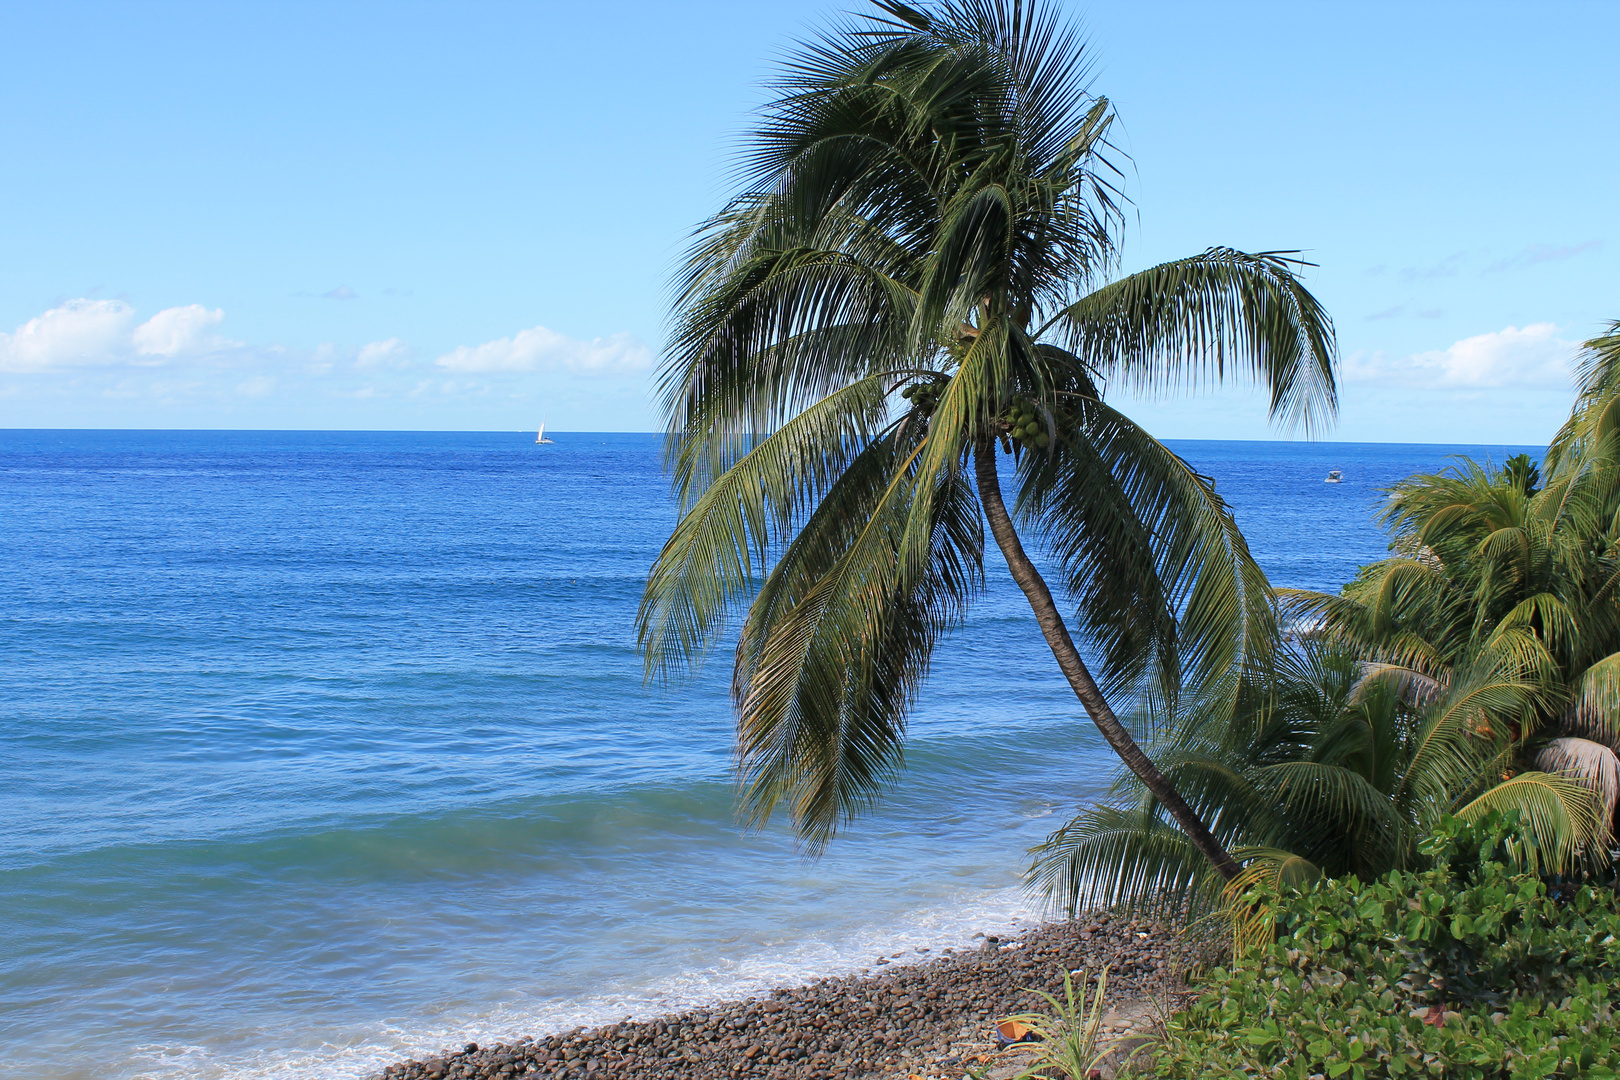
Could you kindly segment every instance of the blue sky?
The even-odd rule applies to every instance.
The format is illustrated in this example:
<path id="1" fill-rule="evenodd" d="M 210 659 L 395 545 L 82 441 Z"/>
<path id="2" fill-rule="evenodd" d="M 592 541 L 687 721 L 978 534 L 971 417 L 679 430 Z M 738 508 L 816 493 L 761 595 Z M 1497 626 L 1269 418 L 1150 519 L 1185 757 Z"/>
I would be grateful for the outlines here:
<path id="1" fill-rule="evenodd" d="M 666 280 L 691 227 L 729 194 L 731 155 L 773 65 L 797 36 L 856 3 L 771 3 L 6 4 L 0 11 L 9 57 L 0 72 L 0 253 L 0 426 L 481 429 L 645 430 L 659 427 L 650 389 L 667 316 Z M 1135 213 L 1124 247 L 1127 270 L 1223 244 L 1251 250 L 1299 248 L 1318 264 L 1307 281 L 1336 319 L 1344 361 L 1339 440 L 1542 444 L 1569 406 L 1568 360 L 1577 344 L 1620 316 L 1620 71 L 1612 61 L 1620 4 L 1188 4 L 1117 1 L 1068 5 L 1092 38 L 1097 90 L 1117 103 Z M 1208 397 L 1136 403 L 1134 412 L 1164 438 L 1271 438 L 1257 395 L 1236 387 Z"/>

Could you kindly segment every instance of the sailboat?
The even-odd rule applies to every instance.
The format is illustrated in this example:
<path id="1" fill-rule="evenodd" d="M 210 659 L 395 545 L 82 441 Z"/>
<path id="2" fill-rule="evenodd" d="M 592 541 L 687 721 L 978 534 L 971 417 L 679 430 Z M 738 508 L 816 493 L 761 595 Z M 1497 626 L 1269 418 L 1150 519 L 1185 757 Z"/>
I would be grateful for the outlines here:
<path id="1" fill-rule="evenodd" d="M 538 430 L 536 444 L 552 444 L 553 440 L 546 438 L 544 434 L 545 422 L 543 420 Z"/>

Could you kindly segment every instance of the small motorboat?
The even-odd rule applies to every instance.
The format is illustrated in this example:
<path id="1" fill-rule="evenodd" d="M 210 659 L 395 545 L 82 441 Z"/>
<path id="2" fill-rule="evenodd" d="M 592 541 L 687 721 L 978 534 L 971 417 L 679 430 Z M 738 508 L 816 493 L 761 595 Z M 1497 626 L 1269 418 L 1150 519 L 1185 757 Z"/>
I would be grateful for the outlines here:
<path id="1" fill-rule="evenodd" d="M 1331 469 L 1323 482 L 1333 484 L 1341 483 L 1343 479 L 1342 470 L 1336 469 Z"/>

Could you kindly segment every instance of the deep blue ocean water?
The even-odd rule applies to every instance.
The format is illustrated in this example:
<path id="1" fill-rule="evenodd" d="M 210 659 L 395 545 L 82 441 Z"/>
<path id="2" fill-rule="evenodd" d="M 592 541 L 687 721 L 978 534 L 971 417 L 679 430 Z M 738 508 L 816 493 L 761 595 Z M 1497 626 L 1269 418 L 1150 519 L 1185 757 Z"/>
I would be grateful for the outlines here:
<path id="1" fill-rule="evenodd" d="M 749 835 L 733 819 L 725 655 L 675 691 L 644 687 L 631 624 L 645 573 L 673 521 L 655 436 L 565 434 L 543 448 L 521 434 L 45 431 L 0 430 L 0 1077 L 84 1078 L 359 1077 L 402 1055 L 673 1008 L 945 947 L 1040 914 L 1018 887 L 1027 848 L 1107 783 L 1113 760 L 1069 694 L 997 555 L 969 624 L 942 647 L 912 724 L 905 779 L 882 807 L 809 863 L 782 828 Z M 1171 445 L 1220 485 L 1274 584 L 1333 589 L 1386 548 L 1375 518 L 1382 487 L 1461 452 L 1501 459 L 1519 447 L 1190 442 Z"/>

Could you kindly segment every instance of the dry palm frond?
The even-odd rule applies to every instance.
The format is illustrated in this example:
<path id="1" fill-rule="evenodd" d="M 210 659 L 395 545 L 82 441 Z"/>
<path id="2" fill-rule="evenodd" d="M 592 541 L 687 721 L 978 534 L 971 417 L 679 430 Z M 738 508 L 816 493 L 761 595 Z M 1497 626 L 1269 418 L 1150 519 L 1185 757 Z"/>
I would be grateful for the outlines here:
<path id="1" fill-rule="evenodd" d="M 1550 741 L 1535 758 L 1537 767 L 1548 772 L 1557 773 L 1578 781 L 1597 794 L 1604 810 L 1604 821 L 1612 821 L 1620 793 L 1620 759 L 1612 749 L 1599 743 L 1580 738 L 1564 737 Z"/>
<path id="2" fill-rule="evenodd" d="M 1446 682 L 1410 667 L 1396 664 L 1369 661 L 1361 665 L 1362 673 L 1352 690 L 1351 701 L 1359 701 L 1371 686 L 1378 683 L 1387 684 L 1395 695 L 1404 703 L 1418 710 L 1426 708 L 1440 698 L 1447 686 Z"/>
<path id="3" fill-rule="evenodd" d="M 1287 851 L 1268 848 L 1240 848 L 1233 851 L 1235 856 L 1248 861 L 1241 874 L 1223 886 L 1222 897 L 1232 927 L 1234 954 L 1240 956 L 1249 949 L 1269 944 L 1275 936 L 1274 909 L 1264 902 L 1256 903 L 1249 894 L 1258 885 L 1274 891 L 1287 887 L 1303 886 L 1322 877 L 1322 871 L 1310 861 Z"/>

